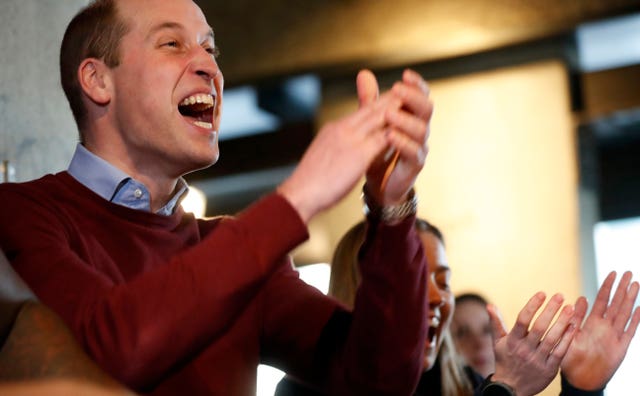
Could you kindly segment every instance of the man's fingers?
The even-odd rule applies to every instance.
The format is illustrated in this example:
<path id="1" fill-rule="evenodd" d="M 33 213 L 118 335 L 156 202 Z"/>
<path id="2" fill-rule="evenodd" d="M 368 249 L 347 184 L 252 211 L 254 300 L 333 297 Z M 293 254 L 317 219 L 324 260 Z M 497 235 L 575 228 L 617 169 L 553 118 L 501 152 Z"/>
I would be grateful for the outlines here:
<path id="1" fill-rule="evenodd" d="M 361 107 L 358 111 L 346 119 L 350 126 L 350 129 L 356 129 L 368 134 L 372 131 L 385 127 L 386 123 L 386 119 L 385 115 L 387 111 L 391 111 L 399 109 L 402 104 L 400 100 L 394 96 L 385 94 L 381 96 L 379 100 L 373 102 Z"/>
<path id="2" fill-rule="evenodd" d="M 379 93 L 379 89 L 376 77 L 370 70 L 364 69 L 357 74 L 356 83 L 358 95 L 359 102 L 361 106 L 371 103 L 378 99 Z"/>
<path id="3" fill-rule="evenodd" d="M 410 84 L 415 86 L 422 91 L 425 95 L 429 95 L 430 91 L 428 84 L 422 77 L 420 74 L 410 69 L 405 69 L 403 73 L 402 79 L 404 83 Z"/>
<path id="4" fill-rule="evenodd" d="M 430 89 L 428 84 L 419 74 L 412 70 L 406 69 L 403 73 L 402 81 L 394 84 L 392 91 L 402 99 L 406 109 L 413 114 L 424 121 L 428 122 L 432 115 L 433 111 L 433 105 L 429 100 Z"/>
<path id="5" fill-rule="evenodd" d="M 410 166 L 418 168 L 424 165 L 428 151 L 426 140 L 421 142 L 417 142 L 411 139 L 399 131 L 392 129 L 388 136 L 389 144 L 398 152 L 404 163 L 411 164 Z"/>
<path id="6" fill-rule="evenodd" d="M 421 90 L 414 86 L 398 82 L 392 86 L 391 91 L 403 101 L 404 107 L 407 111 L 418 117 L 424 121 L 429 121 L 433 112 L 433 106 L 428 95 L 427 95 Z"/>
<path id="7" fill-rule="evenodd" d="M 406 106 L 399 109 L 390 108 L 386 112 L 386 119 L 391 132 L 388 136 L 390 146 L 396 150 L 403 162 L 409 164 L 415 169 L 419 169 L 424 165 L 428 152 L 427 145 L 427 141 L 429 133 L 429 123 L 421 118 L 410 112 L 406 111 Z M 428 101 L 429 106 L 433 105 Z"/>
<path id="8" fill-rule="evenodd" d="M 386 112 L 386 118 L 390 126 L 401 131 L 413 140 L 420 142 L 426 140 L 428 131 L 428 122 L 407 112 L 402 110 L 403 109 L 395 110 L 391 109 Z"/>
<path id="9" fill-rule="evenodd" d="M 518 338 L 524 338 L 527 336 L 529 327 L 533 318 L 535 314 L 542 305 L 546 297 L 543 292 L 539 292 L 532 296 L 525 306 L 520 312 L 518 316 L 515 324 L 513 328 L 510 333 L 511 336 Z"/>

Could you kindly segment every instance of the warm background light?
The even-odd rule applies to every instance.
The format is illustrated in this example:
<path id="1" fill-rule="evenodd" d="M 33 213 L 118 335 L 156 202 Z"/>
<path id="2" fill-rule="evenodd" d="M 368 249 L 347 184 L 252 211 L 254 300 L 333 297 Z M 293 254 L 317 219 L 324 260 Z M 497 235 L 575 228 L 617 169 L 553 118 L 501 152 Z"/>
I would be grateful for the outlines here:
<path id="1" fill-rule="evenodd" d="M 187 195 L 183 200 L 181 204 L 185 211 L 193 213 L 196 218 L 201 218 L 205 217 L 206 209 L 206 197 L 204 193 L 200 190 L 194 187 L 190 186 L 189 191 Z"/>

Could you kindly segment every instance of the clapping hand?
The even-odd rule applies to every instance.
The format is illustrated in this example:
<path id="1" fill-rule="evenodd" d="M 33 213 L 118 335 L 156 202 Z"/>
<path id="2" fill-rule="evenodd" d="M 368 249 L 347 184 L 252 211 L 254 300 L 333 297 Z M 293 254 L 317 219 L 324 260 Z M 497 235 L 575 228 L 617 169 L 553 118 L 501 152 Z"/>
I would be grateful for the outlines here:
<path id="1" fill-rule="evenodd" d="M 639 288 L 638 281 L 631 282 L 632 272 L 625 272 L 610 303 L 609 299 L 616 273 L 612 271 L 607 277 L 599 290 L 591 312 L 584 322 L 576 322 L 577 332 L 561 364 L 562 373 L 570 384 L 582 390 L 595 390 L 604 388 L 622 362 L 640 321 L 640 308 L 633 310 Z M 583 318 L 588 308 L 586 299 L 582 297 L 575 303 L 576 310 Z"/>
<path id="2" fill-rule="evenodd" d="M 535 395 L 547 387 L 557 374 L 561 362 L 577 329 L 571 324 L 582 320 L 570 305 L 562 307 L 564 299 L 559 293 L 553 296 L 533 324 L 532 320 L 545 301 L 545 293 L 539 292 L 533 296 L 519 313 L 516 323 L 511 331 L 507 334 L 504 324 L 495 306 L 489 305 L 488 310 L 494 328 L 495 342 L 496 368 L 492 380 L 502 382 L 512 387 L 518 396 L 524 396 Z M 560 314 L 555 322 L 552 321 L 559 310 Z"/>
<path id="3" fill-rule="evenodd" d="M 427 142 L 429 135 L 429 125 L 433 110 L 433 104 L 429 97 L 430 91 L 427 83 L 419 74 L 414 71 L 408 69 L 403 72 L 401 81 L 396 82 L 388 93 L 402 101 L 402 107 L 398 109 L 387 109 L 385 118 L 388 122 L 388 147 L 381 152 L 369 168 L 366 175 L 368 192 L 375 201 L 383 205 L 392 205 L 405 201 L 408 193 L 424 165 L 428 153 Z M 375 76 L 369 70 L 362 70 L 357 77 L 357 84 L 360 106 L 366 106 L 378 100 L 379 88 Z"/>

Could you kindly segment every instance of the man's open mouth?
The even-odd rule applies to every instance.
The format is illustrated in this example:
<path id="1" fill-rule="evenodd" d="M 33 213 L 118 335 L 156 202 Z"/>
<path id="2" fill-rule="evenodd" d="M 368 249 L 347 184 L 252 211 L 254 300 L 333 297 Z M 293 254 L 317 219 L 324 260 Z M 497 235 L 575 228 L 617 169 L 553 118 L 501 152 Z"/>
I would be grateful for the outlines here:
<path id="1" fill-rule="evenodd" d="M 195 125 L 202 128 L 210 130 L 213 129 L 214 111 L 216 98 L 210 94 L 195 94 L 186 98 L 179 104 L 178 109 L 181 115 L 182 115 Z"/>

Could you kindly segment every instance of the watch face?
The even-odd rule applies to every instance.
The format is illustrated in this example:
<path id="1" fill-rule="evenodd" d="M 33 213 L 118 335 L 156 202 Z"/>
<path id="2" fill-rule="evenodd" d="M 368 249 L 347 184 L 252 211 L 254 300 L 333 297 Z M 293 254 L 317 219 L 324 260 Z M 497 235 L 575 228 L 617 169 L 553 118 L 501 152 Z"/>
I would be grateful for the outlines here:
<path id="1" fill-rule="evenodd" d="M 510 389 L 510 388 L 503 384 L 498 382 L 492 382 L 483 389 L 482 396 L 516 396 Z"/>

